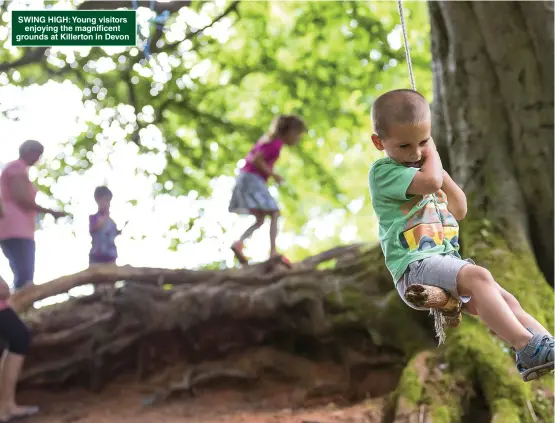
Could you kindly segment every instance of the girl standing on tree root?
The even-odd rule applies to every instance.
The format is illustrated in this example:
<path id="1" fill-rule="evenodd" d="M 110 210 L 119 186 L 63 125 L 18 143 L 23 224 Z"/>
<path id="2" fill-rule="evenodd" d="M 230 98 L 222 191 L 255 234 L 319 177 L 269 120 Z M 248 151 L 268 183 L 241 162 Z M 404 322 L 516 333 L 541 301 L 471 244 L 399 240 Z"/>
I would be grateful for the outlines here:
<path id="1" fill-rule="evenodd" d="M 281 115 L 272 122 L 269 132 L 258 141 L 246 157 L 246 163 L 238 176 L 228 210 L 233 213 L 253 215 L 256 220 L 231 247 L 235 255 L 241 264 L 247 264 L 248 260 L 243 253 L 244 241 L 263 225 L 266 216 L 271 216 L 270 233 L 270 257 L 280 256 L 285 264 L 290 264 L 286 258 L 277 253 L 276 245 L 277 229 L 277 223 L 280 213 L 276 200 L 271 195 L 267 186 L 267 181 L 271 177 L 279 184 L 283 181 L 282 177 L 273 171 L 273 167 L 279 156 L 283 145 L 293 146 L 297 144 L 300 138 L 307 130 L 306 126 L 301 118 L 293 115 Z"/>

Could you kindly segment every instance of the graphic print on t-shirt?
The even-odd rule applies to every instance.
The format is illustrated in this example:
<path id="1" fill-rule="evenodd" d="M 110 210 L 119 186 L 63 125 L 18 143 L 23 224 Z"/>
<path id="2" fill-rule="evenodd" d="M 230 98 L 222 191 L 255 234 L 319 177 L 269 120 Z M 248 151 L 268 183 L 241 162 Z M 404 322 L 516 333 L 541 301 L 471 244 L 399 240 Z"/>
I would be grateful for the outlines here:
<path id="1" fill-rule="evenodd" d="M 428 195 L 407 201 L 406 206 L 401 208 L 402 212 L 406 215 L 411 211 L 414 206 L 418 208 L 410 218 L 408 218 L 400 235 L 400 242 L 403 247 L 412 251 L 414 250 L 423 251 L 443 244 L 445 239 L 451 243 L 457 251 L 459 247 L 459 227 L 457 222 L 453 215 L 447 210 L 447 197 L 444 192 L 440 190 L 437 193 Z"/>

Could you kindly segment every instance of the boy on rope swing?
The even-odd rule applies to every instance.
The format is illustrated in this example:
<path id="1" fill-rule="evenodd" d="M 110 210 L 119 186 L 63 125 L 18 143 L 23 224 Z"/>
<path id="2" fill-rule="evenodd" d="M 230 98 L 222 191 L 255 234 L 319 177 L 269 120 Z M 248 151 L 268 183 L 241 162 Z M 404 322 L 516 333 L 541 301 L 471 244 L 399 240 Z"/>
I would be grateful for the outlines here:
<path id="1" fill-rule="evenodd" d="M 466 196 L 443 168 L 431 134 L 431 112 L 427 100 L 415 90 L 400 89 L 388 92 L 377 98 L 372 107 L 372 118 L 374 129 L 372 140 L 377 149 L 385 152 L 387 157 L 377 160 L 369 171 L 369 185 L 372 204 L 379 221 L 379 237 L 387 266 L 393 277 L 399 295 L 410 307 L 418 309 L 405 300 L 405 289 L 414 284 L 440 287 L 464 303 L 464 308 L 468 313 L 479 316 L 489 328 L 495 332 L 516 350 L 516 367 L 525 382 L 537 378 L 554 369 L 554 339 L 544 327 L 524 310 L 514 296 L 500 286 L 487 269 L 476 265 L 471 259 L 463 260 L 458 253 L 458 222 L 466 216 Z"/>

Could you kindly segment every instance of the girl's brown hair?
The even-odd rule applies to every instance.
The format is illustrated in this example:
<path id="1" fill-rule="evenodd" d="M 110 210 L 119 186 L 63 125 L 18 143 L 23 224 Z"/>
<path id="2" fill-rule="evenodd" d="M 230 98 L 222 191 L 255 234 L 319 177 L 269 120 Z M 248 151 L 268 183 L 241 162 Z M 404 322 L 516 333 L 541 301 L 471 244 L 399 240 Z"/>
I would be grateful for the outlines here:
<path id="1" fill-rule="evenodd" d="M 306 132 L 307 130 L 306 124 L 304 122 L 300 117 L 293 115 L 280 115 L 274 118 L 270 126 L 269 130 L 261 140 L 266 143 L 281 137 L 285 136 L 289 131 Z"/>

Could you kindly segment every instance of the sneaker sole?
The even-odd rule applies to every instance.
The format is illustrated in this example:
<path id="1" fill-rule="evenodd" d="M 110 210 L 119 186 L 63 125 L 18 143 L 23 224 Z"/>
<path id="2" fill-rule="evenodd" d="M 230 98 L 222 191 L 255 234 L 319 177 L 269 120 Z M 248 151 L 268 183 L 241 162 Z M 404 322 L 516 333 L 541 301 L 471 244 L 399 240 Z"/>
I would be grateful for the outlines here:
<path id="1" fill-rule="evenodd" d="M 543 365 L 532 368 L 522 372 L 521 375 L 522 379 L 526 382 L 537 379 L 553 370 L 554 368 L 554 362 L 550 362 Z"/>

